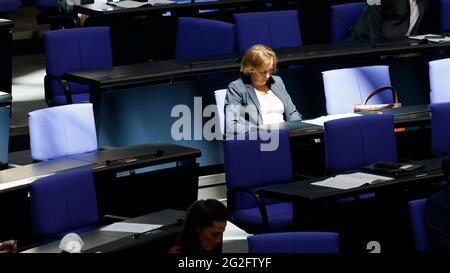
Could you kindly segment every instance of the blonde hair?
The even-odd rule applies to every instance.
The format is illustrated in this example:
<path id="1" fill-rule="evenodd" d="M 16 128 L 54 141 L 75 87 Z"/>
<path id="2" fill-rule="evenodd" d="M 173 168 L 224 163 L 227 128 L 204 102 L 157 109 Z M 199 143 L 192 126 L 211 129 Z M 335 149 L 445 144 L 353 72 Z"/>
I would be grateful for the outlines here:
<path id="1" fill-rule="evenodd" d="M 241 62 L 240 71 L 245 74 L 249 74 L 255 71 L 254 69 L 259 67 L 270 62 L 271 59 L 273 59 L 273 73 L 277 72 L 277 57 L 274 51 L 270 48 L 264 45 L 260 44 L 256 44 L 249 48 L 244 55 Z"/>

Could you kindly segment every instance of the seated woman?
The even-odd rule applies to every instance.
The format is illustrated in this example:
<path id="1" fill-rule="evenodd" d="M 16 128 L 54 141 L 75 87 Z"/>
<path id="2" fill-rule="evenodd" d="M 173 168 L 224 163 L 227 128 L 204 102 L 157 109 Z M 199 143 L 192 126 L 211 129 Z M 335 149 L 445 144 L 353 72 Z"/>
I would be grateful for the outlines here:
<path id="1" fill-rule="evenodd" d="M 230 83 L 227 90 L 225 105 L 226 113 L 226 130 L 227 134 L 243 133 L 256 126 L 263 126 L 286 121 L 297 120 L 301 120 L 301 115 L 297 110 L 285 88 L 284 84 L 281 78 L 273 75 L 277 70 L 277 57 L 274 51 L 268 47 L 263 45 L 255 45 L 247 50 L 242 60 L 240 70 L 243 74 L 240 78 Z"/>
<path id="2" fill-rule="evenodd" d="M 206 200 L 199 200 L 193 203 L 187 210 L 182 231 L 178 238 L 175 246 L 168 250 L 168 253 L 188 255 L 203 254 L 222 254 L 222 236 L 229 218 L 229 214 L 226 206 L 219 201 L 214 199 L 208 199 Z"/>

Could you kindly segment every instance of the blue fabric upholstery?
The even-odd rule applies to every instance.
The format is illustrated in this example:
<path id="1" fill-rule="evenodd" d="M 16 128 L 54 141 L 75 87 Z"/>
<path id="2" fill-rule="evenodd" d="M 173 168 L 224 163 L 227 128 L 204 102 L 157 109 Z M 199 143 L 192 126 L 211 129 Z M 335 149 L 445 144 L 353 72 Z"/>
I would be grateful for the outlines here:
<path id="1" fill-rule="evenodd" d="M 450 0 L 440 0 L 440 25 L 441 31 L 444 31 L 450 29 Z"/>
<path id="2" fill-rule="evenodd" d="M 38 7 L 45 9 L 50 8 L 56 8 L 57 6 L 57 0 L 33 0 L 33 4 Z"/>
<path id="3" fill-rule="evenodd" d="M 98 220 L 98 214 L 95 187 L 94 184 L 92 170 L 88 169 L 59 173 L 41 178 L 30 184 L 30 199 L 32 223 L 33 233 L 41 236 L 54 236 L 61 237 L 70 232 L 78 232 L 90 229 L 95 227 Z"/>
<path id="4" fill-rule="evenodd" d="M 95 123 L 92 106 L 92 104 L 88 103 L 86 104 L 76 104 L 40 109 L 29 113 L 29 127 L 31 152 L 33 160 L 48 160 L 70 155 L 83 153 L 97 150 L 97 139 Z"/>
<path id="5" fill-rule="evenodd" d="M 383 114 L 385 115 L 369 115 L 333 120 L 324 123 L 324 134 L 326 158 L 326 165 L 328 169 L 339 171 L 344 171 L 355 170 L 378 161 L 388 161 L 395 162 L 397 159 L 397 153 L 393 115 Z"/>
<path id="6" fill-rule="evenodd" d="M 234 25 L 229 23 L 215 20 L 198 18 L 184 17 L 180 17 L 178 20 L 178 25 L 176 41 L 176 59 L 191 59 L 200 58 L 218 55 L 230 54 L 234 52 Z"/>
<path id="7" fill-rule="evenodd" d="M 105 69 L 112 67 L 112 53 L 110 39 L 109 27 L 93 27 L 89 28 L 82 28 L 66 29 L 51 31 L 44 33 L 45 52 L 46 62 L 46 71 L 48 76 L 54 78 L 61 78 L 66 72 L 72 72 Z M 46 98 L 50 105 L 62 105 L 66 103 L 63 89 L 59 80 L 51 80 L 48 86 L 46 86 Z M 89 86 L 72 83 L 69 83 L 74 103 L 83 102 L 88 102 L 89 90 Z"/>
<path id="8" fill-rule="evenodd" d="M 417 251 L 422 253 L 426 253 L 430 252 L 430 247 L 426 232 L 424 218 L 424 214 L 426 199 L 421 199 L 408 202 L 408 206 L 410 219 L 412 227 L 413 234 Z"/>
<path id="9" fill-rule="evenodd" d="M 339 234 L 331 232 L 285 232 L 283 233 L 271 233 L 252 235 L 247 238 L 248 241 L 249 253 L 339 253 Z"/>
<path id="10" fill-rule="evenodd" d="M 334 114 L 353 112 L 353 105 L 356 103 L 362 103 L 364 100 L 373 90 L 382 86 L 391 86 L 388 66 L 368 66 L 366 67 L 360 67 L 331 70 L 322 72 L 325 93 L 327 114 Z M 368 103 L 373 104 L 391 103 L 393 100 L 392 93 L 388 90 L 373 96 Z"/>
<path id="11" fill-rule="evenodd" d="M 236 33 L 237 51 L 244 52 L 249 48 L 255 44 L 263 44 L 272 48 L 298 47 L 302 45 L 302 41 L 300 27 L 299 25 L 298 12 L 294 10 L 287 10 L 283 11 L 257 12 L 234 14 L 234 20 L 236 28 Z"/>
<path id="12" fill-rule="evenodd" d="M 429 62 L 429 69 L 430 91 L 430 104 L 437 103 L 450 102 L 450 81 L 447 76 L 450 75 L 450 57 L 445 59 L 437 60 Z"/>
<path id="13" fill-rule="evenodd" d="M 337 42 L 343 40 L 351 27 L 354 25 L 361 14 L 363 10 L 366 5 L 366 2 L 356 2 L 352 3 L 339 4 L 331 6 L 330 14 L 331 30 L 331 42 Z"/>
<path id="14" fill-rule="evenodd" d="M 6 13 L 14 10 L 22 6 L 22 2 L 19 0 L 1 0 L 0 3 L 0 14 L 2 13 Z"/>
<path id="15" fill-rule="evenodd" d="M 271 151 L 261 151 L 261 144 L 267 142 L 260 139 L 254 140 L 248 140 L 230 139 L 224 140 L 224 161 L 227 188 L 250 189 L 257 190 L 262 187 L 282 183 L 289 182 L 292 178 L 292 167 L 289 142 L 287 131 L 281 130 L 279 133 L 279 142 L 278 149 Z M 254 197 L 248 193 L 236 192 L 228 199 L 230 206 L 237 221 L 246 225 L 252 226 L 256 224 L 262 225 L 262 219 Z M 272 200 L 264 200 L 269 218 L 269 227 L 277 230 L 282 227 L 286 227 L 285 224 L 291 224 L 292 220 L 292 205 L 285 203 L 278 203 Z"/>
<path id="16" fill-rule="evenodd" d="M 431 107 L 431 112 L 432 134 L 432 151 L 437 154 L 444 155 L 450 152 L 450 128 L 449 124 L 450 116 L 450 102 L 446 103 L 432 104 Z"/>

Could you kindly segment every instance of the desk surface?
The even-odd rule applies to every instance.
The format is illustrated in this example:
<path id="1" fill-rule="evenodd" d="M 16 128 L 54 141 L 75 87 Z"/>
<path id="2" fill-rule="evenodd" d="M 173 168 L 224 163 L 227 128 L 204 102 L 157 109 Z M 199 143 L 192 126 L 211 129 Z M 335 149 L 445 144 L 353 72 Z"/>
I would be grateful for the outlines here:
<path id="1" fill-rule="evenodd" d="M 128 85 L 143 84 L 148 84 L 155 80 L 170 79 L 180 77 L 201 75 L 214 72 L 220 72 L 239 71 L 241 54 L 240 53 L 223 56 L 217 56 L 206 59 L 198 60 L 182 61 L 170 60 L 121 66 L 116 66 L 110 69 L 91 71 L 66 73 L 64 77 L 70 81 L 86 84 L 96 88 L 123 87 Z M 324 44 L 306 45 L 301 47 L 280 49 L 277 50 L 279 66 L 287 66 L 291 64 L 306 63 L 312 63 L 326 61 L 330 62 L 351 57 L 352 59 L 391 55 L 395 55 L 415 53 L 437 52 L 443 49 L 450 49 L 450 43 L 423 43 L 403 37 L 388 39 L 380 42 L 366 41 L 348 41 L 332 44 Z"/>
<path id="2" fill-rule="evenodd" d="M 162 238 L 165 236 L 175 236 L 181 229 L 181 223 L 180 221 L 184 215 L 183 211 L 168 209 L 123 221 L 130 223 L 159 224 L 164 226 L 148 234 L 136 238 L 133 233 L 121 232 L 100 231 L 100 228 L 96 230 L 86 232 L 79 234 L 85 244 L 83 248 L 83 252 L 93 253 L 106 252 L 116 252 L 121 251 L 145 244 L 151 244 L 154 240 Z M 60 241 L 59 240 L 24 251 L 23 253 L 60 253 L 59 245 Z"/>
<path id="3" fill-rule="evenodd" d="M 382 112 L 391 114 L 395 115 L 394 116 L 395 127 L 411 126 L 409 125 L 424 124 L 429 123 L 431 119 L 430 114 L 430 105 L 414 105 L 412 106 L 406 106 L 398 108 L 392 109 L 387 109 L 380 111 Z M 307 123 L 303 121 L 287 121 L 289 122 L 280 123 L 278 128 L 284 129 L 289 131 L 289 137 L 316 136 L 321 136 L 323 133 L 323 126 L 315 125 Z M 361 113 L 364 114 L 375 114 L 373 113 Z"/>
<path id="4" fill-rule="evenodd" d="M 81 167 L 93 168 L 95 172 L 100 171 L 119 171 L 128 169 L 167 163 L 170 162 L 199 157 L 201 153 L 199 150 L 178 145 L 161 143 L 156 143 L 152 144 L 144 144 L 106 150 L 102 150 L 93 152 L 70 156 L 63 158 L 36 163 L 0 171 L 0 191 L 3 192 L 27 187 L 34 180 L 42 176 L 58 172 Z"/>
<path id="5" fill-rule="evenodd" d="M 155 13 L 162 13 L 166 11 L 175 11 L 181 9 L 187 9 L 191 8 L 200 9 L 211 9 L 237 7 L 245 5 L 265 3 L 268 0 L 215 0 L 191 3 L 189 0 L 177 0 L 172 4 L 162 4 L 150 6 L 147 5 L 139 8 L 124 8 L 107 5 L 105 1 L 97 1 L 93 4 L 79 5 L 74 5 L 74 12 L 94 16 L 100 16 L 109 17 L 114 16 L 133 15 Z"/>
<path id="6" fill-rule="evenodd" d="M 311 183 L 324 180 L 326 177 L 312 179 L 308 180 L 289 183 L 266 187 L 260 190 L 261 195 L 270 198 L 294 202 L 317 201 L 325 201 L 372 192 L 383 191 L 388 189 L 406 187 L 411 184 L 420 183 L 424 181 L 437 181 L 444 178 L 441 168 L 442 158 L 436 158 L 434 159 L 414 162 L 425 166 L 424 170 L 407 175 L 399 177 L 389 181 L 368 185 L 346 190 L 337 189 L 333 188 L 314 185 Z"/>

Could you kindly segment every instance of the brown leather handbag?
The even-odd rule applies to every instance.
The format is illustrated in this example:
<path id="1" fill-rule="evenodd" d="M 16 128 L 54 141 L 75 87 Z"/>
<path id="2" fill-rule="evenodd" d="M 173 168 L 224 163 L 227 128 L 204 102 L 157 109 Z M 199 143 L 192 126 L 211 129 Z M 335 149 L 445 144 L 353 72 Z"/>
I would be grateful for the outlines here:
<path id="1" fill-rule="evenodd" d="M 399 100 L 397 90 L 392 86 L 383 86 L 374 90 L 367 96 L 362 104 L 355 104 L 353 108 L 354 113 L 355 112 L 363 112 L 378 111 L 383 110 L 387 108 L 397 108 L 401 107 L 401 103 L 399 103 Z M 379 93 L 384 91 L 386 90 L 390 90 L 392 91 L 393 103 L 383 104 L 367 104 L 370 98 Z"/>

